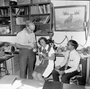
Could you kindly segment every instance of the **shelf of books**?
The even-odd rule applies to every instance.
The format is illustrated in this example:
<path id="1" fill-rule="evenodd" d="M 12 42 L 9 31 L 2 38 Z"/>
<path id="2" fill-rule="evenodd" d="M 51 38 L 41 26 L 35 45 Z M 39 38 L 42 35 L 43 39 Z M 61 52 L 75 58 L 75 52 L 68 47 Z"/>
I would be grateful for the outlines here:
<path id="1" fill-rule="evenodd" d="M 20 17 L 25 16 L 29 15 L 29 5 L 23 5 L 25 6 L 21 5 L 16 5 L 18 6 L 13 6 L 11 7 L 12 11 L 12 16 L 18 17 L 22 16 Z"/>
<path id="2" fill-rule="evenodd" d="M 24 5 L 19 5 L 11 6 L 11 11 L 12 25 L 12 29 L 13 29 L 12 33 L 15 34 L 16 34 L 20 31 L 25 27 L 25 23 L 27 19 L 28 21 L 30 16 L 29 17 L 30 14 L 29 13 L 30 11 L 29 10 L 30 6 L 29 8 L 30 4 L 26 4 Z"/>
<path id="3" fill-rule="evenodd" d="M 10 34 L 10 29 L 11 31 L 10 26 L 10 11 L 9 6 L 0 6 L 0 34 Z"/>
<path id="4" fill-rule="evenodd" d="M 36 28 L 35 32 L 37 36 L 40 35 L 48 35 L 48 33 L 52 31 L 52 27 L 51 27 L 53 22 L 52 22 L 51 18 L 52 20 L 52 16 L 53 14 L 51 9 L 53 9 L 53 6 L 51 2 L 47 2 L 43 3 L 39 3 L 31 4 L 30 8 L 31 7 L 30 9 L 31 11 L 30 19 L 33 20 L 31 21 L 35 23 L 36 27 Z"/>
<path id="5" fill-rule="evenodd" d="M 40 3 L 42 4 L 38 3 L 40 4 L 32 4 L 31 7 L 31 14 L 48 14 L 49 13 L 50 15 L 50 3 Z M 34 10 L 34 11 L 33 12 L 33 10 Z"/>
<path id="6" fill-rule="evenodd" d="M 3 6 L 1 7 L 0 5 L 0 17 L 10 17 L 9 8 L 9 6 Z"/>
<path id="7" fill-rule="evenodd" d="M 50 2 L 41 2 L 43 3 L 38 3 L 24 4 L 18 5 L 8 6 L 4 6 L 0 7 L 0 34 L 14 34 L 12 35 L 16 34 L 15 35 L 25 27 L 25 22 L 28 20 L 30 20 L 35 23 L 36 28 L 35 29 L 35 34 L 38 35 L 43 35 L 41 34 L 45 35 L 52 31 L 53 18 L 53 14 L 52 12 L 53 8 L 53 4 Z"/>

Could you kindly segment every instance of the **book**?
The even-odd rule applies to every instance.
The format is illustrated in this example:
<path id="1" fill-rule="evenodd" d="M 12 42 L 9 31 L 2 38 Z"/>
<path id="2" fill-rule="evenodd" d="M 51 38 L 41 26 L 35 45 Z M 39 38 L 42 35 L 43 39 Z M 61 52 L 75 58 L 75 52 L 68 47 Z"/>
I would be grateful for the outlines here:
<path id="1" fill-rule="evenodd" d="M 19 25 L 25 25 L 25 23 L 28 19 L 29 21 L 29 17 L 17 17 L 16 20 L 16 24 Z"/>
<path id="2" fill-rule="evenodd" d="M 50 19 L 50 16 L 47 16 L 43 23 L 44 24 L 49 23 Z"/>
<path id="3" fill-rule="evenodd" d="M 41 18 L 37 17 L 35 19 L 34 17 L 31 21 L 35 23 L 39 23 L 41 20 Z"/>
<path id="4" fill-rule="evenodd" d="M 24 15 L 28 15 L 29 13 L 29 9 L 30 8 L 26 7 L 24 9 Z"/>
<path id="5" fill-rule="evenodd" d="M 0 16 L 2 16 L 2 12 L 0 8 Z"/>
<path id="6" fill-rule="evenodd" d="M 45 6 L 47 6 L 47 13 L 50 13 L 50 5 L 49 4 Z"/>
<path id="7" fill-rule="evenodd" d="M 48 13 L 46 11 L 46 5 L 43 5 L 43 6 L 44 13 Z"/>
<path id="8" fill-rule="evenodd" d="M 1 15 L 1 16 L 5 16 L 4 15 L 3 9 L 0 10 L 1 12 L 0 11 Z"/>
<path id="9" fill-rule="evenodd" d="M 25 13 L 25 8 L 17 8 L 16 11 L 16 15 L 24 15 Z"/>
<path id="10" fill-rule="evenodd" d="M 20 15 L 21 10 L 22 9 L 18 8 L 16 10 L 16 15 Z"/>
<path id="11" fill-rule="evenodd" d="M 39 10 L 37 6 L 31 6 L 31 14 L 39 14 Z"/>
<path id="12" fill-rule="evenodd" d="M 40 14 L 43 14 L 42 6 L 38 6 Z"/>

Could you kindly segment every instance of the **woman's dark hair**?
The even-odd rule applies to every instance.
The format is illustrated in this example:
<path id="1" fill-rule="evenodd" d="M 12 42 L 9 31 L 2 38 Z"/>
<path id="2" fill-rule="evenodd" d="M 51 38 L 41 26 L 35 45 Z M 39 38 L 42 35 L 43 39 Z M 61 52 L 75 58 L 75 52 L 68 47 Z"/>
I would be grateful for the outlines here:
<path id="1" fill-rule="evenodd" d="M 71 43 L 72 47 L 73 45 L 76 50 L 78 46 L 78 43 L 74 40 L 70 40 L 67 42 Z"/>
<path id="2" fill-rule="evenodd" d="M 40 41 L 43 40 L 44 40 L 47 45 L 48 43 L 48 42 L 47 38 L 43 37 L 42 37 L 38 39 L 38 42 L 41 46 Z"/>
<path id="3" fill-rule="evenodd" d="M 2 42 L 0 43 L 0 47 L 4 46 L 5 44 L 6 43 Z"/>

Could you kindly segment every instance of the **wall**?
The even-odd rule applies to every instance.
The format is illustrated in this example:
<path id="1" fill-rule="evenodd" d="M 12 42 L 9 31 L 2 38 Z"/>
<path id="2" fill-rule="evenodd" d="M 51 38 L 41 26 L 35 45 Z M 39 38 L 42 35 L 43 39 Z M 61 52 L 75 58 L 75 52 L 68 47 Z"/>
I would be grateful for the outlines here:
<path id="1" fill-rule="evenodd" d="M 82 46 L 87 47 L 85 46 L 90 46 L 90 37 L 89 35 L 87 41 L 85 37 L 85 32 L 84 31 L 80 32 L 58 32 L 54 31 L 54 34 L 53 39 L 54 39 L 56 43 L 61 43 L 65 37 L 66 35 L 68 38 L 68 40 L 72 38 L 73 39 L 77 41 L 80 45 L 80 49 Z M 90 11 L 89 13 L 89 6 L 90 2 L 88 1 L 67 1 L 55 0 L 51 0 L 52 4 L 53 2 L 54 8 L 56 6 L 60 6 L 73 5 L 86 5 L 87 7 L 87 17 L 86 20 L 87 18 L 87 22 L 90 17 L 89 16 Z M 14 42 L 15 40 L 15 36 L 0 36 L 0 41 L 5 41 Z M 60 45 L 61 45 L 65 46 L 67 42 L 67 38 L 62 44 L 55 44 L 59 46 Z M 0 0 L 2 1 L 4 0 Z"/>
<path id="2" fill-rule="evenodd" d="M 73 39 L 77 41 L 80 45 L 78 48 L 79 49 L 83 47 L 85 47 L 90 46 L 90 28 L 88 29 L 89 31 L 88 30 L 89 35 L 87 35 L 87 41 L 85 37 L 86 37 L 85 32 L 58 32 L 54 31 L 54 35 L 53 40 L 54 38 L 55 42 L 59 43 L 62 42 L 66 35 L 68 38 L 68 40 L 72 38 Z M 87 14 L 86 18 L 87 16 L 86 21 L 88 21 L 89 20 L 90 22 L 90 16 L 89 18 L 90 12 L 90 1 L 78 1 L 80 0 L 76 1 L 72 0 L 74 1 L 67 1 L 63 0 L 65 1 L 57 0 L 51 0 L 55 8 L 55 6 L 61 6 L 76 5 L 86 5 L 87 9 Z M 55 64 L 57 65 L 55 66 L 60 65 L 61 61 L 62 63 L 63 58 L 60 58 L 58 57 Z M 90 77 L 90 69 L 89 64 L 90 66 L 90 60 L 88 60 L 87 71 L 89 74 L 86 75 L 88 75 L 87 78 Z M 61 46 L 65 46 L 67 42 L 67 38 L 63 43 L 58 45 L 58 46 L 63 45 Z M 87 83 L 90 84 L 90 83 L 87 79 Z M 90 27 L 90 23 L 89 22 L 89 27 Z"/>
<path id="3" fill-rule="evenodd" d="M 53 38 L 55 40 L 56 43 L 59 43 L 62 42 L 66 35 L 68 38 L 68 40 L 71 39 L 71 38 L 75 40 L 80 44 L 79 48 L 81 48 L 82 46 L 86 47 L 86 46 L 90 46 L 90 36 L 88 36 L 88 39 L 86 40 L 85 31 L 82 31 L 82 32 L 56 32 L 56 31 L 54 31 L 54 37 Z M 88 21 L 89 20 L 89 1 L 75 1 L 73 0 L 73 1 L 66 1 L 64 0 L 63 2 L 62 0 L 51 0 L 55 8 L 55 6 L 68 6 L 68 5 L 86 5 L 86 8 L 87 8 L 87 16 L 86 16 L 86 19 Z M 59 44 L 59 45 L 57 44 L 59 46 L 59 45 L 63 45 L 63 46 L 66 45 L 67 42 L 67 39 L 62 44 Z M 81 46 L 81 45 L 83 45 Z"/>
<path id="4" fill-rule="evenodd" d="M 87 47 L 85 46 L 90 46 L 90 36 L 89 34 L 87 41 L 85 38 L 85 32 L 58 32 L 54 31 L 54 34 L 53 39 L 54 39 L 56 43 L 61 43 L 66 36 L 68 37 L 68 39 L 64 39 L 66 40 L 61 44 L 58 45 L 58 44 L 55 45 L 61 46 L 59 45 L 65 46 L 67 44 L 67 40 L 71 39 L 71 38 L 77 41 L 80 45 L 79 49 L 80 48 L 82 48 L 82 46 Z M 89 7 L 90 9 L 89 5 L 90 7 L 90 2 L 88 1 L 67 1 L 63 0 L 65 1 L 57 0 L 51 0 L 55 8 L 55 6 L 58 6 L 73 5 L 86 5 L 87 7 L 87 22 L 88 20 L 90 17 L 89 18 L 90 11 Z M 4 41 L 8 42 L 15 43 L 15 36 L 0 36 L 0 41 Z M 56 67 L 58 64 L 59 66 L 61 62 L 63 59 L 64 58 L 59 58 L 59 56 L 56 61 Z M 0 0 L 0 2 L 4 3 L 3 0 Z M 40 61 L 37 61 L 37 65 L 39 62 Z M 35 1 L 37 0 L 33 0 Z M 2 5 L 4 5 L 3 3 Z"/>
<path id="5" fill-rule="evenodd" d="M 15 41 L 16 37 L 14 36 L 0 36 L 0 42 L 6 42 L 15 43 Z"/>
<path id="6" fill-rule="evenodd" d="M 61 46 L 65 46 L 67 44 L 67 40 L 71 39 L 71 38 L 75 40 L 80 44 L 79 48 L 83 48 L 81 47 L 85 46 L 83 47 L 90 46 L 90 36 L 89 34 L 87 41 L 85 37 L 85 32 L 84 31 L 82 32 L 58 32 L 54 31 L 54 34 L 53 39 L 54 39 L 56 43 L 61 43 L 64 39 L 67 35 L 67 38 L 69 39 L 65 39 L 65 41 L 61 44 L 55 44 L 58 46 L 63 45 Z M 87 21 L 88 21 L 88 20 L 90 17 L 89 18 L 90 8 L 89 10 L 90 6 L 90 2 L 88 1 L 73 1 L 75 0 L 71 1 L 69 1 L 65 0 L 67 1 L 63 0 L 65 1 L 59 0 L 51 0 L 52 4 L 53 2 L 54 8 L 55 6 L 59 6 L 74 5 L 86 5 L 87 7 L 87 19 L 86 17 Z M 14 43 L 15 41 L 15 36 L 0 36 L 0 41 L 4 41 Z"/>

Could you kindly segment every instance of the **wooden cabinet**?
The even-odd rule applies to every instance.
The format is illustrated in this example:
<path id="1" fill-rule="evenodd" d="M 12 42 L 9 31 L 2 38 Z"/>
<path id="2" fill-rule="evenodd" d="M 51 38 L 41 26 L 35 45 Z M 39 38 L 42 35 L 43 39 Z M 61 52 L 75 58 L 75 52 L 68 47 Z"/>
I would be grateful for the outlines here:
<path id="1" fill-rule="evenodd" d="M 33 22 L 34 22 L 36 26 L 35 33 L 38 37 L 39 36 L 45 35 L 43 36 L 48 35 L 50 35 L 48 34 L 52 32 L 53 22 L 53 4 L 50 2 L 46 2 L 44 3 L 39 3 L 31 4 L 30 7 L 31 7 L 30 10 L 31 14 L 30 12 L 30 18 L 32 21 Z"/>
<path id="2" fill-rule="evenodd" d="M 5 33 L 4 31 L 4 34 L 16 34 L 20 31 L 25 27 L 25 21 L 30 20 L 35 23 L 36 28 L 35 29 L 35 34 L 38 35 L 47 35 L 52 32 L 53 22 L 53 4 L 50 2 L 45 2 L 41 3 L 37 3 L 27 4 L 16 5 L 6 6 L 0 7 L 0 28 L 2 24 L 3 27 L 7 27 L 5 31 L 8 29 L 10 29 L 9 31 L 11 32 Z M 7 26 L 8 24 L 8 28 Z M 2 32 L 1 34 L 3 34 Z"/>

